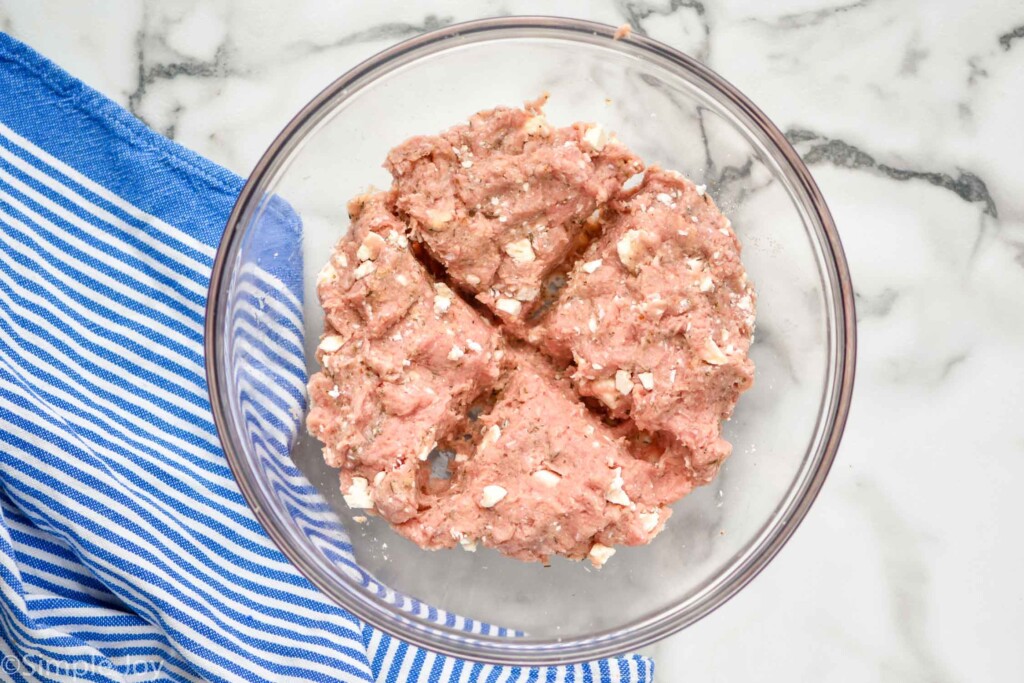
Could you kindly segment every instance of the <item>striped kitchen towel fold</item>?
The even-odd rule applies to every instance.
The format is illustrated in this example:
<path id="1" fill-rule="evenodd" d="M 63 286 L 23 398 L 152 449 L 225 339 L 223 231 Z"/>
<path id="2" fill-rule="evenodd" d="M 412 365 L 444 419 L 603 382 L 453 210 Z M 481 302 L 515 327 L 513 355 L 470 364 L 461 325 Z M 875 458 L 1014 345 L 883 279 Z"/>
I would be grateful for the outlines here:
<path id="1" fill-rule="evenodd" d="M 203 319 L 209 272 L 222 229 L 243 180 L 147 129 L 131 115 L 13 39 L 0 32 L 0 679 L 7 681 L 477 681 L 651 681 L 653 663 L 637 656 L 551 669 L 494 668 L 425 653 L 369 628 L 317 592 L 274 547 L 245 504 L 226 464 L 210 416 L 203 365 Z M 295 215 L 281 215 L 298 229 Z"/>

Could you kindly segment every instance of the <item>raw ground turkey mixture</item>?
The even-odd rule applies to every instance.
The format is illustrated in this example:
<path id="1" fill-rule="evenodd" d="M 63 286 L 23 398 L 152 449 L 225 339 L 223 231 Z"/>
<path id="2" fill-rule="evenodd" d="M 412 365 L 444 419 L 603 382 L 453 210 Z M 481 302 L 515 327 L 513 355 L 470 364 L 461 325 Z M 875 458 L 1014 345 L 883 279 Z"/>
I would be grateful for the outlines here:
<path id="1" fill-rule="evenodd" d="M 496 107 L 438 135 L 415 137 L 392 149 L 384 164 L 395 180 L 389 190 L 357 197 L 348 204 L 352 224 L 317 279 L 326 328 L 316 353 L 322 369 L 310 379 L 308 431 L 323 443 L 326 463 L 338 468 L 347 505 L 384 518 L 401 534 L 426 549 L 487 546 L 520 560 L 546 562 L 553 554 L 603 565 L 619 545 L 648 544 L 671 516 L 669 505 L 713 478 L 732 447 L 721 436 L 721 425 L 752 381 L 754 368 L 748 356 L 754 325 L 755 295 L 740 261 L 740 246 L 731 225 L 704 190 L 676 172 L 649 167 L 599 126 L 579 123 L 556 129 L 543 116 L 541 99 L 520 109 Z M 448 458 L 446 476 L 436 476 L 438 452 Z"/>

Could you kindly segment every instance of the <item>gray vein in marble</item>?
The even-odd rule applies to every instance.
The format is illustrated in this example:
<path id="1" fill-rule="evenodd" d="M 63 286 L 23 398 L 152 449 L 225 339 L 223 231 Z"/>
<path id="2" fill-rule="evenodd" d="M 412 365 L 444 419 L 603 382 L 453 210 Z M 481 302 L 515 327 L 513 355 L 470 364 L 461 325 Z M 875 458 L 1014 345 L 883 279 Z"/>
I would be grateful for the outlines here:
<path id="1" fill-rule="evenodd" d="M 818 25 L 827 20 L 847 12 L 869 6 L 873 0 L 860 0 L 853 3 L 783 15 L 773 21 L 755 20 L 775 28 L 784 29 L 799 29 Z"/>
<path id="2" fill-rule="evenodd" d="M 998 39 L 999 43 L 1005 51 L 1009 51 L 1011 48 L 1014 40 L 1024 38 L 1024 25 L 1021 25 L 1002 35 Z"/>
<path id="3" fill-rule="evenodd" d="M 423 22 L 419 24 L 404 22 L 391 22 L 374 25 L 362 30 L 345 35 L 329 43 L 313 43 L 305 42 L 291 44 L 292 48 L 303 47 L 303 54 L 313 54 L 327 50 L 361 43 L 383 41 L 397 41 L 412 36 L 439 29 L 454 23 L 455 19 L 450 16 L 440 17 L 430 13 L 424 18 Z"/>
<path id="4" fill-rule="evenodd" d="M 13 23 L 4 3 L 0 1 L 0 31 L 8 34 L 13 33 Z"/>
<path id="5" fill-rule="evenodd" d="M 140 112 L 140 105 L 150 86 L 160 81 L 170 80 L 182 76 L 207 79 L 223 78 L 233 73 L 228 66 L 228 58 L 229 48 L 226 41 L 218 46 L 213 59 L 205 61 L 188 58 L 176 62 L 147 65 L 146 50 L 147 42 L 151 40 L 164 41 L 163 35 L 150 35 L 146 29 L 148 8 L 144 10 L 142 25 L 135 38 L 135 47 L 138 76 L 135 89 L 128 95 L 127 108 L 139 119 L 153 127 Z M 183 112 L 180 104 L 173 110 L 174 120 L 160 132 L 173 140 L 178 116 Z"/>
<path id="6" fill-rule="evenodd" d="M 912 76 L 917 74 L 920 65 L 930 54 L 928 50 L 918 47 L 916 43 L 909 44 L 902 60 L 899 73 L 902 75 Z"/>
<path id="7" fill-rule="evenodd" d="M 859 293 L 855 293 L 856 303 L 856 313 L 857 321 L 861 323 L 864 319 L 885 317 L 891 313 L 896 301 L 899 297 L 899 292 L 891 288 L 886 288 L 876 295 L 868 295 Z"/>
<path id="8" fill-rule="evenodd" d="M 958 170 L 956 177 L 944 172 L 928 171 L 900 168 L 876 161 L 871 155 L 848 143 L 838 139 L 829 139 L 804 129 L 790 129 L 784 134 L 795 145 L 806 142 L 811 143 L 808 149 L 801 154 L 806 164 L 829 163 L 835 166 L 844 168 L 873 170 L 895 180 L 903 181 L 915 179 L 919 179 L 952 192 L 964 200 L 971 203 L 977 202 L 984 205 L 983 213 L 994 218 L 998 218 L 998 209 L 984 181 L 977 175 L 968 171 Z"/>
<path id="9" fill-rule="evenodd" d="M 869 479 L 861 479 L 856 488 L 857 502 L 868 518 L 879 541 L 878 546 L 891 598 L 891 617 L 901 642 L 893 649 L 897 654 L 883 658 L 883 666 L 903 680 L 916 680 L 940 683 L 952 679 L 931 647 L 927 630 L 928 614 L 930 609 L 929 588 L 931 573 L 922 544 L 927 539 L 911 526 L 881 488 Z M 912 658 L 910 665 L 904 660 L 904 655 Z"/>
<path id="10" fill-rule="evenodd" d="M 665 16 L 670 16 L 682 9 L 692 9 L 699 19 L 704 32 L 704 46 L 695 56 L 701 61 L 707 63 L 710 55 L 710 26 L 707 20 L 706 6 L 698 0 L 670 0 L 666 8 L 658 7 L 644 1 L 626 0 L 619 0 L 616 5 L 634 31 L 642 35 L 648 35 L 643 22 L 652 15 Z"/>

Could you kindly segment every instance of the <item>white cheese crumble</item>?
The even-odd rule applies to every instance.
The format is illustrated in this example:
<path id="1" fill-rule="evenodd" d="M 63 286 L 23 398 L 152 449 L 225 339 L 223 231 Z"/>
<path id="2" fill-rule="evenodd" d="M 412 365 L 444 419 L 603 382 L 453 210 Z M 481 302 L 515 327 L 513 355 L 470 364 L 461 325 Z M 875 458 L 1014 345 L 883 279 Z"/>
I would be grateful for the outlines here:
<path id="1" fill-rule="evenodd" d="M 475 552 L 477 548 L 477 540 L 470 538 L 465 534 L 454 529 L 450 532 L 452 537 L 456 540 L 465 551 L 470 552 Z"/>
<path id="2" fill-rule="evenodd" d="M 728 357 L 723 353 L 714 340 L 709 338 L 701 351 L 701 357 L 704 362 L 713 365 L 722 365 L 728 363 Z"/>
<path id="3" fill-rule="evenodd" d="M 632 391 L 634 387 L 630 372 L 626 370 L 620 369 L 615 372 L 614 384 L 617 391 L 623 395 L 629 395 Z"/>
<path id="4" fill-rule="evenodd" d="M 335 281 L 337 278 L 337 273 L 331 264 L 329 262 L 318 274 L 316 280 L 317 287 L 324 284 Z"/>
<path id="5" fill-rule="evenodd" d="M 556 473 L 546 469 L 542 469 L 535 472 L 531 475 L 533 479 L 544 486 L 551 488 L 557 486 L 561 479 L 561 476 Z"/>
<path id="6" fill-rule="evenodd" d="M 491 425 L 485 433 L 481 441 L 480 446 L 481 449 L 485 448 L 490 445 L 495 443 L 500 439 L 501 433 L 501 428 L 497 425 Z"/>
<path id="7" fill-rule="evenodd" d="M 600 125 L 594 125 L 587 128 L 582 137 L 585 142 L 591 147 L 597 151 L 602 151 L 607 143 L 609 138 L 605 130 Z"/>
<path id="8" fill-rule="evenodd" d="M 614 548 L 598 543 L 594 543 L 588 555 L 592 563 L 596 567 L 602 567 L 616 552 Z"/>
<path id="9" fill-rule="evenodd" d="M 670 207 L 674 206 L 672 198 L 669 194 L 665 193 L 659 193 L 656 195 L 656 199 L 663 204 Z"/>
<path id="10" fill-rule="evenodd" d="M 485 508 L 492 508 L 499 502 L 505 498 L 508 492 L 503 486 L 491 485 L 484 486 L 482 495 L 478 502 L 479 506 Z"/>
<path id="11" fill-rule="evenodd" d="M 369 275 L 375 271 L 376 267 L 373 261 L 367 260 L 359 265 L 353 272 L 355 279 L 359 280 Z"/>
<path id="12" fill-rule="evenodd" d="M 647 533 L 651 533 L 657 526 L 659 522 L 659 514 L 657 510 L 644 513 L 639 513 L 638 516 L 641 522 L 643 530 Z"/>
<path id="13" fill-rule="evenodd" d="M 616 246 L 617 253 L 622 264 L 630 270 L 634 272 L 639 264 L 642 253 L 642 231 L 636 229 L 627 231 L 619 241 Z"/>
<path id="14" fill-rule="evenodd" d="M 704 195 L 706 191 L 706 185 L 702 184 L 700 185 L 696 185 L 695 189 L 696 189 L 697 194 L 700 196 L 704 196 Z"/>
<path id="15" fill-rule="evenodd" d="M 396 281 L 399 285 L 403 286 L 407 286 L 409 284 L 408 279 L 405 275 L 400 273 L 400 274 L 396 275 Z"/>
<path id="16" fill-rule="evenodd" d="M 435 294 L 434 299 L 434 310 L 437 315 L 442 315 L 450 309 L 452 302 L 453 293 L 444 283 L 434 283 Z"/>
<path id="17" fill-rule="evenodd" d="M 603 264 L 603 259 L 595 259 L 597 260 L 590 261 L 583 264 L 582 269 L 585 273 L 591 274 L 597 271 Z"/>
<path id="18" fill-rule="evenodd" d="M 527 237 L 511 242 L 505 245 L 504 249 L 505 253 L 518 263 L 524 263 L 533 262 L 536 257 L 530 241 Z"/>
<path id="19" fill-rule="evenodd" d="M 318 350 L 319 350 L 325 353 L 332 353 L 338 350 L 343 346 L 344 342 L 343 338 L 337 335 L 328 335 L 318 344 Z"/>
<path id="20" fill-rule="evenodd" d="M 527 120 L 524 124 L 523 129 L 528 135 L 540 135 L 545 136 L 551 131 L 544 116 L 540 115 L 536 115 Z"/>
<path id="21" fill-rule="evenodd" d="M 480 284 L 480 278 L 474 275 L 470 274 L 466 276 L 466 282 L 472 286 L 476 286 Z"/>
<path id="22" fill-rule="evenodd" d="M 375 487 L 380 485 L 386 475 L 385 471 L 380 471 L 375 474 L 373 479 L 373 483 Z"/>
<path id="23" fill-rule="evenodd" d="M 464 350 L 460 347 L 456 345 L 453 345 L 447 356 L 448 360 L 455 362 L 461 359 L 465 354 Z"/>
<path id="24" fill-rule="evenodd" d="M 496 308 L 501 311 L 509 314 L 515 316 L 520 314 L 522 309 L 522 303 L 518 300 L 507 298 L 499 298 L 496 303 Z"/>
<path id="25" fill-rule="evenodd" d="M 332 389 L 327 392 L 328 396 L 335 399 L 339 398 L 341 392 L 338 386 L 334 385 Z"/>
<path id="26" fill-rule="evenodd" d="M 639 373 L 637 377 L 644 389 L 649 391 L 654 389 L 654 377 L 653 373 L 649 372 L 645 372 L 643 373 Z"/>
<path id="27" fill-rule="evenodd" d="M 366 235 L 356 253 L 357 259 L 361 261 L 374 260 L 378 257 L 385 244 L 385 240 L 379 235 L 371 232 Z"/>
<path id="28" fill-rule="evenodd" d="M 601 379 L 591 384 L 591 389 L 595 397 L 611 408 L 615 408 L 620 402 L 620 395 L 617 391 L 615 381 L 611 379 Z"/>
<path id="29" fill-rule="evenodd" d="M 473 340 L 466 340 L 466 347 L 470 350 L 474 352 L 478 353 L 482 351 L 482 346 L 477 342 Z"/>
<path id="30" fill-rule="evenodd" d="M 464 168 L 468 169 L 472 167 L 473 163 L 471 160 L 465 160 L 461 162 L 461 166 Z"/>
<path id="31" fill-rule="evenodd" d="M 715 287 L 712 279 L 710 275 L 704 274 L 700 280 L 699 287 L 700 291 L 705 293 L 713 291 Z"/>
<path id="32" fill-rule="evenodd" d="M 613 472 L 613 479 L 605 496 L 607 501 L 617 505 L 628 506 L 632 503 L 627 494 L 623 489 L 624 480 L 621 476 L 621 467 L 616 467 Z"/>
<path id="33" fill-rule="evenodd" d="M 359 509 L 366 509 L 373 508 L 373 501 L 370 495 L 369 488 L 369 483 L 367 479 L 362 477 L 353 477 L 351 486 L 343 495 L 344 500 L 350 508 Z"/>

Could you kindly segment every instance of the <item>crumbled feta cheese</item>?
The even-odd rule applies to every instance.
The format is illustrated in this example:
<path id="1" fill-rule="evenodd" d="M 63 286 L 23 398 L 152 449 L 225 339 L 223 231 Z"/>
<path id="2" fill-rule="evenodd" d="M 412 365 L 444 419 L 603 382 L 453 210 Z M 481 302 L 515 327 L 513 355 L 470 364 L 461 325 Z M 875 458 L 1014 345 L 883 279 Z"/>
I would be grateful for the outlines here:
<path id="1" fill-rule="evenodd" d="M 400 273 L 401 274 L 396 275 L 396 281 L 399 285 L 404 286 L 408 286 L 408 279 L 405 275 Z"/>
<path id="2" fill-rule="evenodd" d="M 408 247 L 409 242 L 406 236 L 394 230 L 390 230 L 387 237 L 387 241 L 392 244 L 404 249 Z"/>
<path id="3" fill-rule="evenodd" d="M 698 258 L 690 258 L 686 260 L 687 267 L 691 270 L 700 270 L 703 266 L 703 262 Z"/>
<path id="4" fill-rule="evenodd" d="M 355 279 L 359 280 L 369 275 L 375 271 L 376 267 L 373 261 L 367 260 L 359 265 L 353 272 Z"/>
<path id="5" fill-rule="evenodd" d="M 481 450 L 492 444 L 496 443 L 500 439 L 501 433 L 501 428 L 497 425 L 491 425 L 484 434 L 483 438 L 481 439 L 480 448 Z"/>
<path id="6" fill-rule="evenodd" d="M 722 365 L 728 363 L 728 357 L 723 353 L 714 340 L 709 338 L 701 351 L 701 357 L 704 362 L 713 365 Z"/>
<path id="7" fill-rule="evenodd" d="M 550 132 L 550 128 L 544 116 L 542 115 L 536 115 L 527 120 L 524 124 L 523 129 L 528 135 L 538 135 L 547 136 Z"/>
<path id="8" fill-rule="evenodd" d="M 641 522 L 643 530 L 647 533 L 651 533 L 657 526 L 659 522 L 659 514 L 657 510 L 644 513 L 639 513 L 638 516 Z"/>
<path id="9" fill-rule="evenodd" d="M 433 287 L 435 291 L 434 302 L 434 310 L 437 315 L 442 315 L 450 309 L 452 303 L 453 293 L 449 287 L 442 283 L 435 283 Z"/>
<path id="10" fill-rule="evenodd" d="M 586 129 L 582 137 L 585 142 L 592 148 L 597 151 L 602 151 L 607 143 L 609 138 L 605 130 L 600 125 L 592 125 Z"/>
<path id="11" fill-rule="evenodd" d="M 334 385 L 332 389 L 327 392 L 328 396 L 335 399 L 339 398 L 341 392 L 338 386 Z"/>
<path id="12" fill-rule="evenodd" d="M 706 185 L 702 184 L 695 186 L 696 191 L 699 196 L 703 196 L 705 194 L 706 190 Z"/>
<path id="13" fill-rule="evenodd" d="M 627 494 L 623 489 L 624 480 L 621 476 L 621 467 L 614 468 L 614 474 L 613 479 L 604 498 L 611 503 L 623 506 L 628 506 L 632 503 Z"/>
<path id="14" fill-rule="evenodd" d="M 649 391 L 654 389 L 654 377 L 653 373 L 649 372 L 645 372 L 643 373 L 639 373 L 637 377 L 644 389 Z"/>
<path id="15" fill-rule="evenodd" d="M 386 476 L 384 471 L 380 471 L 375 474 L 373 481 L 374 487 L 379 486 L 385 477 Z"/>
<path id="16" fill-rule="evenodd" d="M 499 310 L 514 316 L 519 315 L 522 309 L 522 303 L 518 300 L 506 298 L 499 298 L 496 303 L 496 308 Z"/>
<path id="17" fill-rule="evenodd" d="M 659 193 L 656 195 L 656 199 L 663 204 L 667 206 L 675 206 L 670 195 L 666 193 Z"/>
<path id="18" fill-rule="evenodd" d="M 740 298 L 736 305 L 739 309 L 744 311 L 748 311 L 752 310 L 752 300 L 749 294 L 747 294 Z"/>
<path id="19" fill-rule="evenodd" d="M 452 220 L 453 216 L 451 211 L 432 209 L 426 210 L 427 224 L 429 228 L 437 230 L 443 227 Z"/>
<path id="20" fill-rule="evenodd" d="M 593 316 L 591 316 L 588 321 L 588 328 L 591 333 L 596 333 L 598 328 L 597 319 Z"/>
<path id="21" fill-rule="evenodd" d="M 590 261 L 583 264 L 582 269 L 585 273 L 591 274 L 597 271 L 601 267 L 603 263 L 603 259 L 595 259 L 597 260 Z"/>
<path id="22" fill-rule="evenodd" d="M 318 274 L 316 280 L 317 286 L 332 282 L 337 279 L 337 273 L 331 264 L 329 262 Z"/>
<path id="23" fill-rule="evenodd" d="M 462 167 L 468 169 L 472 167 L 474 163 L 470 160 L 464 160 L 460 163 Z"/>
<path id="24" fill-rule="evenodd" d="M 428 460 L 430 454 L 434 449 L 438 445 L 436 441 L 423 448 L 417 456 L 417 460 L 424 461 Z"/>
<path id="25" fill-rule="evenodd" d="M 484 486 L 482 495 L 478 502 L 479 506 L 485 508 L 492 508 L 499 502 L 506 497 L 508 492 L 505 488 L 499 485 L 488 485 Z"/>
<path id="26" fill-rule="evenodd" d="M 591 388 L 593 395 L 610 408 L 616 408 L 619 404 L 621 400 L 621 395 L 617 390 L 615 381 L 607 378 L 593 382 Z"/>
<path id="27" fill-rule="evenodd" d="M 514 297 L 520 301 L 533 301 L 539 296 L 540 292 L 538 288 L 532 287 L 521 287 Z"/>
<path id="28" fill-rule="evenodd" d="M 542 469 L 534 472 L 531 476 L 536 481 L 544 486 L 551 488 L 557 486 L 561 479 L 561 476 L 554 472 L 546 469 Z"/>
<path id="29" fill-rule="evenodd" d="M 481 281 L 479 277 L 469 274 L 465 276 L 466 282 L 472 286 L 476 286 L 480 284 Z"/>
<path id="30" fill-rule="evenodd" d="M 367 522 L 367 517 L 362 515 L 352 516 L 353 521 L 357 523 L 362 524 Z"/>
<path id="31" fill-rule="evenodd" d="M 594 567 L 600 568 L 606 564 L 606 563 L 616 552 L 614 548 L 598 543 L 594 543 L 588 555 Z"/>
<path id="32" fill-rule="evenodd" d="M 616 371 L 614 380 L 615 388 L 623 395 L 629 395 L 632 391 L 634 387 L 630 372 L 626 370 L 620 369 Z"/>
<path id="33" fill-rule="evenodd" d="M 511 242 L 505 245 L 504 250 L 512 259 L 518 263 L 524 263 L 533 262 L 536 257 L 530 241 L 527 237 Z"/>
<path id="34" fill-rule="evenodd" d="M 642 256 L 642 241 L 643 235 L 642 231 L 633 229 L 626 232 L 618 242 L 616 248 L 621 263 L 634 273 L 639 264 Z"/>
<path id="35" fill-rule="evenodd" d="M 324 353 L 332 353 L 338 350 L 343 346 L 344 342 L 343 338 L 337 335 L 329 335 L 322 339 L 318 346 L 318 350 Z"/>
<path id="36" fill-rule="evenodd" d="M 373 508 L 374 504 L 369 491 L 369 483 L 367 479 L 362 477 L 353 477 L 351 485 L 347 491 L 343 493 L 343 497 L 346 503 L 350 508 L 359 509 L 366 509 Z"/>
<path id="37" fill-rule="evenodd" d="M 482 346 L 477 342 L 473 340 L 467 340 L 466 347 L 470 350 L 478 353 L 482 351 Z"/>
<path id="38" fill-rule="evenodd" d="M 361 261 L 374 260 L 379 256 L 380 252 L 386 244 L 385 241 L 379 234 L 370 232 L 366 235 L 356 253 L 357 259 Z"/>
<path id="39" fill-rule="evenodd" d="M 714 284 L 712 279 L 710 275 L 705 274 L 701 278 L 699 286 L 700 291 L 706 293 L 714 290 Z"/>
<path id="40" fill-rule="evenodd" d="M 448 360 L 453 361 L 457 361 L 462 358 L 465 354 L 464 350 L 460 347 L 456 345 L 453 345 L 447 356 Z"/>

